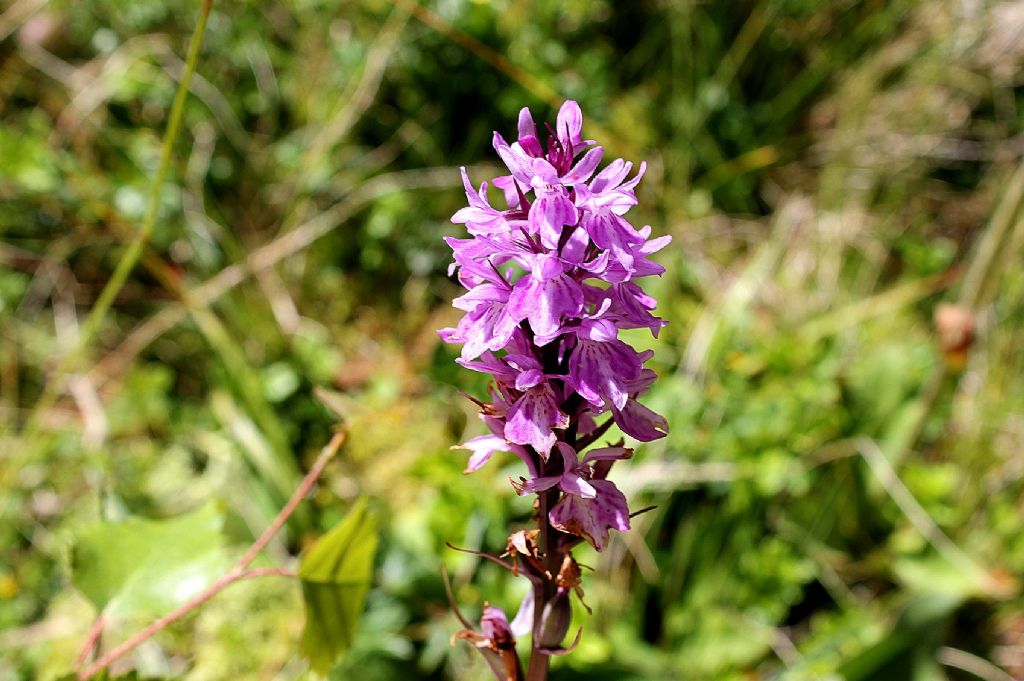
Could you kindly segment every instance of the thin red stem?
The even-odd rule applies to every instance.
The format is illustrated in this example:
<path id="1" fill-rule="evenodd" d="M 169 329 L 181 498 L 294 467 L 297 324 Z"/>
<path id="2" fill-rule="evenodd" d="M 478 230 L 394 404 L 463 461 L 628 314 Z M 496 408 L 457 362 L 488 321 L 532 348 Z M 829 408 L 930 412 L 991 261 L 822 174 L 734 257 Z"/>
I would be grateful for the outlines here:
<path id="1" fill-rule="evenodd" d="M 101 613 L 97 618 L 92 627 L 75 661 L 74 666 L 75 669 L 81 668 L 97 646 L 99 639 L 102 634 L 106 621 L 105 613 Z"/>
<path id="2" fill-rule="evenodd" d="M 447 547 L 458 552 L 476 556 L 490 561 L 514 573 L 517 573 L 517 567 L 513 564 L 498 557 L 484 552 L 458 547 L 449 542 L 445 542 Z M 531 575 L 527 574 L 525 576 L 531 579 Z"/>
<path id="3" fill-rule="evenodd" d="M 446 566 L 442 563 L 441 568 L 446 594 L 448 598 L 450 607 L 457 618 L 467 630 L 472 630 L 474 625 L 462 614 L 457 605 L 452 589 L 448 572 Z"/>
<path id="4" fill-rule="evenodd" d="M 156 620 L 126 641 L 110 651 L 83 671 L 79 672 L 78 677 L 80 681 L 90 678 L 111 665 L 115 661 L 163 629 L 184 617 L 196 608 L 215 596 L 226 587 L 237 581 L 260 576 L 277 576 L 296 577 L 295 571 L 282 568 L 267 567 L 244 570 L 234 569 L 220 578 L 205 590 L 171 612 Z"/>
<path id="5" fill-rule="evenodd" d="M 84 681 L 92 677 L 169 625 L 179 620 L 233 583 L 245 579 L 264 576 L 296 577 L 296 572 L 284 568 L 268 567 L 247 569 L 289 518 L 313 486 L 327 464 L 344 443 L 345 434 L 338 431 L 324 448 L 299 486 L 277 516 L 232 568 L 203 591 L 171 612 L 156 620 L 124 642 L 113 649 L 78 674 L 79 681 Z M 91 636 L 92 641 L 88 642 L 85 651 L 87 656 L 92 649 L 96 639 Z M 102 615 L 92 631 L 102 631 Z"/>
<path id="6" fill-rule="evenodd" d="M 327 464 L 334 456 L 344 443 L 346 436 L 343 431 L 338 431 L 324 448 L 299 486 L 277 516 L 247 551 L 238 561 L 236 568 L 244 568 L 248 566 L 271 540 L 291 516 L 313 486 Z"/>

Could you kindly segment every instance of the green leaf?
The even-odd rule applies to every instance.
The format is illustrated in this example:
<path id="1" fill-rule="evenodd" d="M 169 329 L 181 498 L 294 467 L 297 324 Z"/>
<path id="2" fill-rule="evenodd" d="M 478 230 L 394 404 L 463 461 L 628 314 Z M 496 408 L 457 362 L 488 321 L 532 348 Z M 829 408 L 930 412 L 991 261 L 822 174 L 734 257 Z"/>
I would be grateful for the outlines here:
<path id="1" fill-rule="evenodd" d="M 378 541 L 376 521 L 367 509 L 365 499 L 360 499 L 339 524 L 319 540 L 301 560 L 299 571 L 306 612 L 306 623 L 301 642 L 302 651 L 316 672 L 326 674 L 337 659 L 350 645 L 371 582 L 374 556 Z"/>
<path id="2" fill-rule="evenodd" d="M 231 566 L 223 546 L 221 513 L 214 504 L 208 504 L 196 511 L 166 520 L 135 518 L 115 523 L 103 522 L 86 527 L 78 533 L 71 555 L 73 584 L 98 608 L 111 615 L 124 617 L 165 613 L 196 595 Z"/>

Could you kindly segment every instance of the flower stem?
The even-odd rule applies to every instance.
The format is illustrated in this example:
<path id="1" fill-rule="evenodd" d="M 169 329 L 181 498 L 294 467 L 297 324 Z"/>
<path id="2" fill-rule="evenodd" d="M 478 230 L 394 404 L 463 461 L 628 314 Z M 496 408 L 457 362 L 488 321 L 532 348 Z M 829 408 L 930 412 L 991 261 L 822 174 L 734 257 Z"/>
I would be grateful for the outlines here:
<path id="1" fill-rule="evenodd" d="M 534 620 L 532 645 L 526 681 L 547 681 L 550 657 L 540 650 L 541 644 L 536 638 L 541 629 L 544 606 L 554 594 L 555 586 L 553 578 L 557 573 L 559 559 L 554 549 L 554 528 L 550 525 L 549 512 L 558 495 L 557 490 L 547 490 L 538 494 L 538 522 L 539 530 L 538 543 L 544 565 L 551 578 L 543 578 L 534 583 Z"/>

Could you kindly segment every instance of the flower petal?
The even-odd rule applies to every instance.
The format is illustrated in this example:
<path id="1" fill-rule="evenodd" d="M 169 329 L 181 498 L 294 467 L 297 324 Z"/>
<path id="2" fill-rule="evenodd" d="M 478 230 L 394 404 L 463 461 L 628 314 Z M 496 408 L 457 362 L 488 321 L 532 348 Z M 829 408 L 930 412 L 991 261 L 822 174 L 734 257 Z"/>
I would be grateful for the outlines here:
<path id="1" fill-rule="evenodd" d="M 575 148 L 582 146 L 581 132 L 583 119 L 581 110 L 577 102 L 573 100 L 567 100 L 559 110 L 556 120 L 556 135 L 565 147 L 570 145 Z"/>
<path id="2" fill-rule="evenodd" d="M 560 178 L 562 184 L 569 186 L 580 184 L 587 181 L 596 169 L 603 155 L 603 147 L 595 147 L 587 152 L 575 165 L 569 172 Z"/>
<path id="3" fill-rule="evenodd" d="M 595 406 L 602 406 L 606 400 L 618 409 L 625 408 L 629 395 L 629 383 L 637 379 L 642 369 L 642 362 L 637 352 L 621 341 L 600 342 L 581 339 L 569 361 L 569 380 L 580 396 Z"/>
<path id="4" fill-rule="evenodd" d="M 628 459 L 632 456 L 634 450 L 624 447 L 606 447 L 592 450 L 587 453 L 583 460 L 583 465 L 595 461 L 617 460 Z"/>
<path id="5" fill-rule="evenodd" d="M 534 590 L 529 588 L 520 605 L 517 613 L 509 625 L 509 627 L 513 635 L 519 637 L 530 633 L 533 627 L 534 613 Z"/>
<path id="6" fill-rule="evenodd" d="M 669 431 L 668 424 L 664 417 L 636 401 L 630 398 L 622 408 L 613 410 L 613 418 L 620 429 L 628 435 L 640 441 L 652 441 L 664 437 Z"/>
<path id="7" fill-rule="evenodd" d="M 509 451 L 509 446 L 504 439 L 494 435 L 482 435 L 471 439 L 464 443 L 452 448 L 468 450 L 472 452 L 466 468 L 463 474 L 468 474 L 480 469 L 492 456 L 495 452 L 504 451 Z"/>
<path id="8" fill-rule="evenodd" d="M 568 427 L 569 421 L 568 416 L 561 412 L 550 388 L 546 384 L 531 389 L 522 395 L 510 408 L 504 431 L 505 438 L 512 443 L 532 446 L 545 460 L 557 440 L 553 429 Z"/>
<path id="9" fill-rule="evenodd" d="M 516 483 L 514 486 L 518 494 L 521 496 L 528 494 L 541 492 L 552 488 L 559 484 L 561 476 L 543 476 L 545 477 L 533 478 L 521 484 Z"/>
<path id="10" fill-rule="evenodd" d="M 595 479 L 592 483 L 597 495 L 591 500 L 572 495 L 563 496 L 551 511 L 549 517 L 553 526 L 560 531 L 583 537 L 601 552 L 607 545 L 609 528 L 626 532 L 630 527 L 628 505 L 624 496 L 611 481 Z"/>

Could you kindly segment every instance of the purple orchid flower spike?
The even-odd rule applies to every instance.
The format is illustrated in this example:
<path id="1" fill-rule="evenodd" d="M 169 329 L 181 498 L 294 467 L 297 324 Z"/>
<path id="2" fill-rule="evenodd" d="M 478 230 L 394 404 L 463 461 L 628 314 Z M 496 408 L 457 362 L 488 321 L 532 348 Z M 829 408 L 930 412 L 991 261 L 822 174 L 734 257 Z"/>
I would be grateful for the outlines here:
<path id="1" fill-rule="evenodd" d="M 463 345 L 458 364 L 492 377 L 488 401 L 475 401 L 488 432 L 455 447 L 470 452 L 465 473 L 477 471 L 498 453 L 512 453 L 524 463 L 527 476 L 511 481 L 518 495 L 537 495 L 537 529 L 512 532 L 504 558 L 485 556 L 529 580 L 532 587 L 511 624 L 500 609 L 486 605 L 480 631 L 470 628 L 458 635 L 479 647 L 499 680 L 540 681 L 547 678 L 549 656 L 569 653 L 580 639 L 565 647 L 574 596 L 582 602 L 580 571 L 570 549 L 585 541 L 602 552 L 617 532 L 630 530 L 630 510 L 625 496 L 608 477 L 613 464 L 629 458 L 633 451 L 620 444 L 589 449 L 613 426 L 641 442 L 663 437 L 669 430 L 664 418 L 640 402 L 657 375 L 644 366 L 654 352 L 639 352 L 619 337 L 620 329 L 649 329 L 655 337 L 666 322 L 653 314 L 658 302 L 641 288 L 639 280 L 665 272 L 650 256 L 667 246 L 671 237 L 651 238 L 651 227 L 635 228 L 625 216 L 637 203 L 636 188 L 647 167 L 616 159 L 599 169 L 605 150 L 583 137 L 583 115 L 577 103 L 569 100 L 559 110 L 554 127 L 538 126 L 528 108 L 520 110 L 515 143 L 494 132 L 493 147 L 509 172 L 475 187 L 464 168 L 461 175 L 468 203 L 451 220 L 464 227 L 470 238 L 446 238 L 454 254 L 450 271 L 467 290 L 452 303 L 464 315 L 455 326 L 438 332 L 445 342 Z M 515 638 L 531 633 L 529 665 L 525 675 L 516 652 Z M 499 191 L 504 208 L 488 196 L 489 185 Z"/>

